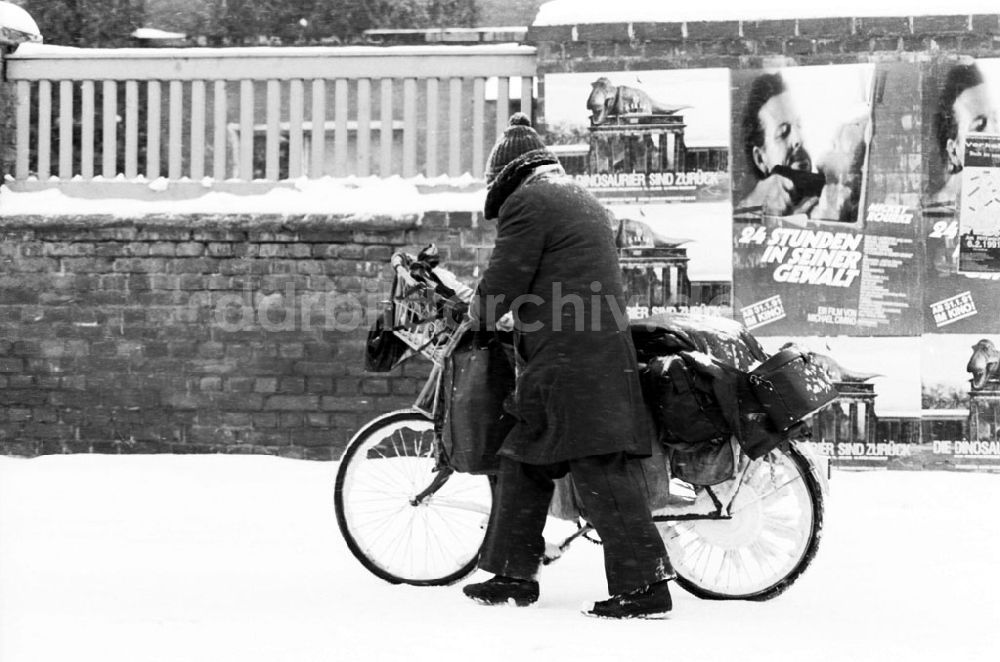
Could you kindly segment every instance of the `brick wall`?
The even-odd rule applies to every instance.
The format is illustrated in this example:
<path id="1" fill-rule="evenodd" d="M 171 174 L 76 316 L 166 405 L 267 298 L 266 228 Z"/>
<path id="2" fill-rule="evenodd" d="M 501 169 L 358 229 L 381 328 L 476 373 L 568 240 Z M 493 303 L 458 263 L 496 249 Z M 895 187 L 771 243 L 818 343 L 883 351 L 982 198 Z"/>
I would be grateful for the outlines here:
<path id="1" fill-rule="evenodd" d="M 623 23 L 541 26 L 529 28 L 527 41 L 537 46 L 542 71 L 661 69 L 685 67 L 718 67 L 741 68 L 766 66 L 770 64 L 821 64 L 893 59 L 925 59 L 928 53 L 957 52 L 977 56 L 996 55 L 1000 50 L 1000 15 L 975 15 L 856 18 L 797 19 L 750 21 L 717 21 L 662 23 Z"/>
<path id="2" fill-rule="evenodd" d="M 323 217 L 225 217 L 185 216 L 132 219 L 104 217 L 30 217 L 0 219 L 0 453 L 26 455 L 67 452 L 249 452 L 324 459 L 337 457 L 352 433 L 367 420 L 383 412 L 410 405 L 427 372 L 427 361 L 416 359 L 390 374 L 364 374 L 362 351 L 371 307 L 377 308 L 391 271 L 386 261 L 395 249 L 416 250 L 430 242 L 437 243 L 448 266 L 467 282 L 488 257 L 492 227 L 482 227 L 478 213 L 430 212 L 419 215 L 384 218 Z"/>

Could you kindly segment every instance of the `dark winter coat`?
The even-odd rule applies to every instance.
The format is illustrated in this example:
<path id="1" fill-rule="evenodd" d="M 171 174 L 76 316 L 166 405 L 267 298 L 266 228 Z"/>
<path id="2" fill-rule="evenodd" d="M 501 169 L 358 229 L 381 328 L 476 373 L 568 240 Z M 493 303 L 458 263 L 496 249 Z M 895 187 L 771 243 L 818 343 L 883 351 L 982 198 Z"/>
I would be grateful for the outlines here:
<path id="1" fill-rule="evenodd" d="M 652 421 L 642 399 L 634 348 L 629 332 L 620 268 L 608 213 L 597 199 L 551 164 L 558 163 L 544 150 L 529 153 L 504 168 L 487 196 L 486 218 L 498 217 L 498 235 L 491 259 L 478 287 L 473 311 L 487 328 L 513 306 L 518 367 L 517 384 L 511 408 L 518 421 L 499 453 L 526 463 L 543 464 L 619 451 L 648 456 L 653 435 Z"/>

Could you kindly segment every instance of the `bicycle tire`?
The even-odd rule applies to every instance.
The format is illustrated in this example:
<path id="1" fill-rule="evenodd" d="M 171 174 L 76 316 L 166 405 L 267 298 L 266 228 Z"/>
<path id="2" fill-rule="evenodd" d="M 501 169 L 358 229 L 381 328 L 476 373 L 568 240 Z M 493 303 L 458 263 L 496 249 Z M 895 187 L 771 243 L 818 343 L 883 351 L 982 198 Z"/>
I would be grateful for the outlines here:
<path id="1" fill-rule="evenodd" d="M 433 448 L 433 422 L 417 410 L 399 410 L 374 419 L 354 436 L 343 453 L 335 480 L 334 503 L 337 522 L 348 548 L 367 570 L 389 583 L 422 586 L 437 586 L 451 584 L 467 576 L 476 568 L 492 503 L 487 477 L 452 473 L 441 488 L 418 504 L 412 503 L 413 497 L 429 486 L 436 475 Z"/>
<path id="2" fill-rule="evenodd" d="M 678 575 L 677 584 L 701 599 L 765 601 L 778 596 L 790 587 L 808 567 L 816 555 L 822 534 L 824 509 L 823 490 L 805 455 L 793 444 L 772 451 L 751 468 L 754 473 L 747 482 L 750 492 L 742 491 L 733 504 L 734 515 L 732 520 L 695 520 L 659 522 L 659 527 Z M 752 561 L 758 566 L 771 562 L 757 551 L 757 558 L 743 552 L 757 545 L 766 553 L 764 531 L 777 536 L 776 532 L 799 534 L 792 547 L 784 553 L 783 563 L 755 581 L 736 581 L 728 586 L 721 578 L 722 572 L 740 574 L 741 565 Z M 764 501 L 786 489 L 791 486 L 791 493 L 782 496 L 790 510 L 801 509 L 794 527 L 782 524 L 775 513 L 762 513 Z M 782 485 L 762 496 L 757 491 L 765 488 L 768 478 L 773 486 L 776 479 L 775 470 L 781 474 Z M 718 571 L 708 558 L 723 556 Z M 769 539 L 766 544 L 774 549 L 777 543 Z M 749 575 L 751 568 L 744 564 L 742 568 Z M 713 580 L 706 576 L 715 571 Z M 700 559 L 707 559 L 700 568 Z"/>

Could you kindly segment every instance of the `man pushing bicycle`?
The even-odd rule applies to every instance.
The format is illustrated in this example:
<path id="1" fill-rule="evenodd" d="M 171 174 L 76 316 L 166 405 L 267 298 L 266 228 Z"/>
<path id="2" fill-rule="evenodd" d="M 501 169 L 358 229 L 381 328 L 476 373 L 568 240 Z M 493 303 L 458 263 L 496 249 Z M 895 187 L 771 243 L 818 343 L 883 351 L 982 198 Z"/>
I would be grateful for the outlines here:
<path id="1" fill-rule="evenodd" d="M 517 361 L 516 386 L 511 405 L 517 422 L 502 444 L 494 503 L 478 567 L 496 575 L 485 582 L 466 585 L 463 593 L 482 604 L 532 605 L 539 597 L 538 571 L 544 552 L 543 530 L 556 479 L 571 474 L 584 512 L 602 538 L 610 599 L 595 602 L 586 614 L 606 618 L 660 617 L 670 611 L 672 604 L 668 583 L 674 572 L 642 491 L 626 469 L 627 457 L 649 455 L 655 435 L 650 414 L 642 398 L 635 352 L 629 331 L 618 256 L 606 209 L 593 195 L 565 175 L 556 157 L 547 150 L 525 115 L 516 112 L 488 157 L 485 218 L 498 220 L 497 238 L 489 264 L 479 284 L 470 312 L 479 328 L 491 330 L 506 313 L 512 313 Z"/>

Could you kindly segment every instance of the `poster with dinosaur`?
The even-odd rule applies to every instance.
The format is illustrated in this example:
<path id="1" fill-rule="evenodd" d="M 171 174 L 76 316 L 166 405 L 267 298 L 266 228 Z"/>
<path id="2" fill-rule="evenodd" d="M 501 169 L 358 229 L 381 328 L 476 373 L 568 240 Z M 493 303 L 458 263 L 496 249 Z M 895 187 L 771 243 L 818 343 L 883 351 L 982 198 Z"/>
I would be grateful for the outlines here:
<path id="1" fill-rule="evenodd" d="M 567 173 L 600 198 L 620 225 L 619 241 L 630 253 L 622 258 L 630 315 L 640 317 L 670 310 L 689 310 L 731 316 L 732 262 L 729 163 L 729 70 L 723 69 L 615 71 L 599 70 L 546 74 L 540 87 L 544 96 L 538 118 L 547 144 L 557 154 Z"/>
<path id="2" fill-rule="evenodd" d="M 604 71 L 546 74 L 544 82 L 544 125 L 547 139 L 569 173 L 597 195 L 620 203 L 657 201 L 694 202 L 727 200 L 729 193 L 728 125 L 728 70 L 722 69 Z"/>

